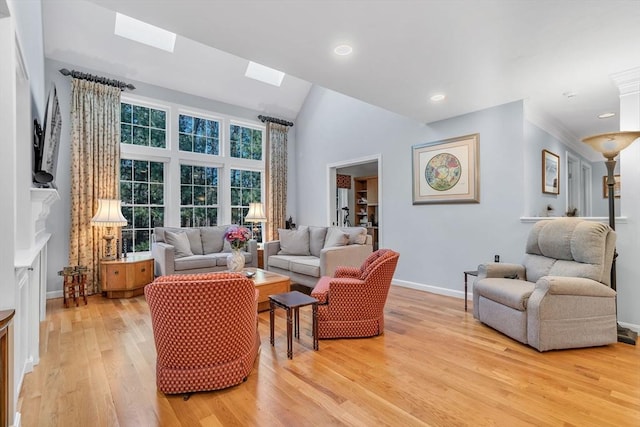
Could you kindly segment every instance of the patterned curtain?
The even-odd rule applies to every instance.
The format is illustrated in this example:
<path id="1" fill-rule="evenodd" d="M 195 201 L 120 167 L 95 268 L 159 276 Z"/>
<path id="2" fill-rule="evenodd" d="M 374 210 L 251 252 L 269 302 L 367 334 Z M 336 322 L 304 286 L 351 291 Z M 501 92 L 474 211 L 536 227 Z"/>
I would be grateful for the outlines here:
<path id="1" fill-rule="evenodd" d="M 72 79 L 72 108 L 71 112 L 72 130 L 71 157 L 71 220 L 69 266 L 81 265 L 88 267 L 87 280 L 87 289 L 89 293 L 99 293 L 99 262 L 102 255 L 104 228 L 100 227 L 92 227 L 89 223 L 98 208 L 98 198 L 119 199 L 120 127 L 120 100 L 121 92 L 119 88 L 85 80 Z"/>
<path id="2" fill-rule="evenodd" d="M 267 125 L 268 163 L 267 161 L 268 186 L 267 217 L 268 219 L 266 233 L 267 241 L 278 239 L 278 228 L 285 228 L 287 197 L 287 135 L 289 127 L 285 125 L 269 122 Z"/>

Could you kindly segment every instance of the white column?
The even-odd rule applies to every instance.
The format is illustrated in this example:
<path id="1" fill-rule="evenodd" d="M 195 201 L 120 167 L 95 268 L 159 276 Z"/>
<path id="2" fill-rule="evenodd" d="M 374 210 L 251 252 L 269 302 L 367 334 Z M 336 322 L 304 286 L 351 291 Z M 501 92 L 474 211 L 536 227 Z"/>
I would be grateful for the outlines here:
<path id="1" fill-rule="evenodd" d="M 640 331 L 640 284 L 637 279 L 640 275 L 640 209 L 640 167 L 640 141 L 637 141 L 621 152 L 619 157 L 621 176 L 621 214 L 628 218 L 627 222 L 616 226 L 618 237 L 617 247 L 619 254 L 617 262 L 618 319 L 621 324 L 636 331 Z M 612 79 L 620 91 L 620 130 L 640 130 L 640 67 L 611 75 Z"/>

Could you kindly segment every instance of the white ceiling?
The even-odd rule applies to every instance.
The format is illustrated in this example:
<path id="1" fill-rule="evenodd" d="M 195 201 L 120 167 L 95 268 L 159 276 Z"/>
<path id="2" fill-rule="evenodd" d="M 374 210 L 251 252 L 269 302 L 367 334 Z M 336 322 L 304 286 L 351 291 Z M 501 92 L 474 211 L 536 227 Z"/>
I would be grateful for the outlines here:
<path id="1" fill-rule="evenodd" d="M 521 99 L 575 138 L 618 129 L 619 118 L 597 119 L 599 113 L 619 110 L 618 92 L 609 75 L 640 66 L 640 1 L 630 0 L 304 0 L 43 0 L 44 39 L 46 57 L 113 74 L 258 110 L 267 114 L 294 120 L 306 96 L 311 82 L 426 123 Z M 180 34 L 173 55 L 113 35 L 114 10 Z M 281 89 L 243 77 L 248 59 L 287 72 Z M 346 42 L 352 45 L 355 53 L 348 57 L 338 57 L 332 52 L 335 45 Z M 428 99 L 435 93 L 446 93 L 446 100 L 437 104 Z M 577 96 L 567 99 L 565 92 L 573 92 Z"/>

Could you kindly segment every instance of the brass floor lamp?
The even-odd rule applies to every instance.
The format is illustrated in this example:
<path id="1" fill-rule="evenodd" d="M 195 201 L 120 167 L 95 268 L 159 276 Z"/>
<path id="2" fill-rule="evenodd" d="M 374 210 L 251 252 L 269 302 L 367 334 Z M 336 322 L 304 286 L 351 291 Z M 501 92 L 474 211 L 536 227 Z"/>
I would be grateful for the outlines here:
<path id="1" fill-rule="evenodd" d="M 614 171 L 616 164 L 616 158 L 620 152 L 640 137 L 640 131 L 621 131 L 596 135 L 584 138 L 583 142 L 589 145 L 595 150 L 603 154 L 606 160 L 605 162 L 607 169 L 607 178 L 609 213 L 609 226 L 615 230 L 614 184 L 615 185 Z M 636 345 L 637 333 L 618 324 L 618 341 L 629 344 Z M 611 273 L 611 288 L 616 291 L 616 259 L 619 254 L 615 250 Z"/>

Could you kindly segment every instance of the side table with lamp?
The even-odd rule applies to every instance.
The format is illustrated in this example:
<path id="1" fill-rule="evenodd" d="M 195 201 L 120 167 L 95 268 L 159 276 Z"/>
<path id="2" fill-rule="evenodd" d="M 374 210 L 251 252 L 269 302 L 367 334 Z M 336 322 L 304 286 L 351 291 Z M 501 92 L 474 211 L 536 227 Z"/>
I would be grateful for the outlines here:
<path id="1" fill-rule="evenodd" d="M 91 225 L 107 227 L 103 237 L 105 241 L 105 251 L 100 263 L 100 283 L 102 294 L 109 298 L 128 298 L 143 294 L 145 286 L 154 280 L 154 259 L 147 255 L 136 255 L 120 258 L 117 248 L 113 249 L 113 227 L 121 227 L 127 225 L 127 221 L 121 211 L 121 201 L 114 199 L 100 199 L 97 212 L 91 221 Z"/>

